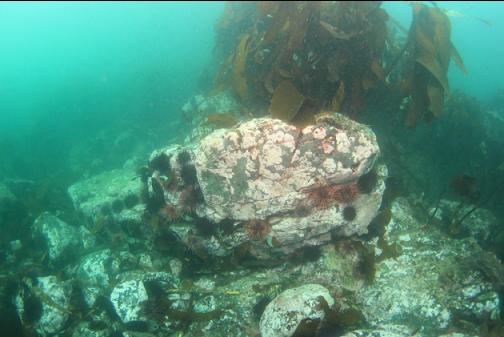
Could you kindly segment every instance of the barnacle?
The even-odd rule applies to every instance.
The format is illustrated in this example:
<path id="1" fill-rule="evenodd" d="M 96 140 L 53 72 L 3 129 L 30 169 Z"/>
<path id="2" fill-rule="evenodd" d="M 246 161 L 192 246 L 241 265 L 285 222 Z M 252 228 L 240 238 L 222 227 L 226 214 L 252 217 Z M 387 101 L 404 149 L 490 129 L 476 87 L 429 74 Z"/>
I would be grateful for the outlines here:
<path id="1" fill-rule="evenodd" d="M 265 239 L 267 235 L 271 232 L 271 226 L 268 221 L 264 220 L 251 220 L 244 225 L 245 231 L 247 233 L 248 237 L 252 239 L 257 241 Z"/>

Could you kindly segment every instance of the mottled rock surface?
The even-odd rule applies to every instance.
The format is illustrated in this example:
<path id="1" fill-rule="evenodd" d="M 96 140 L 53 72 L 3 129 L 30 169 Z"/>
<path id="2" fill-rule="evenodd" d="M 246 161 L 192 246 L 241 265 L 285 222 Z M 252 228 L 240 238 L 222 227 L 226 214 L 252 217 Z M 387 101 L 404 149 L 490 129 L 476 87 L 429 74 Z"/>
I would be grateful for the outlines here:
<path id="1" fill-rule="evenodd" d="M 189 209 L 183 205 L 187 199 L 193 200 L 190 212 L 215 224 L 229 223 L 233 225 L 222 235 L 213 237 L 211 243 L 206 238 L 204 245 L 213 247 L 209 255 L 220 255 L 250 241 L 255 247 L 255 256 L 268 256 L 271 249 L 288 253 L 305 246 L 316 246 L 329 241 L 332 235 L 347 236 L 366 233 L 367 227 L 377 212 L 381 202 L 387 170 L 385 166 L 376 164 L 379 149 L 373 132 L 368 128 L 340 115 L 334 114 L 320 119 L 317 124 L 300 130 L 279 120 L 267 118 L 256 119 L 240 124 L 236 128 L 217 130 L 192 147 L 173 146 L 154 152 L 150 158 L 150 167 L 153 172 L 147 184 L 152 204 L 156 204 L 161 214 L 169 218 L 178 217 Z"/>
<path id="2" fill-rule="evenodd" d="M 76 209 L 91 228 L 93 228 L 103 222 L 103 219 L 111 220 L 117 223 L 125 223 L 129 222 L 140 223 L 144 208 L 140 201 L 140 193 L 142 186 L 141 180 L 133 168 L 125 168 L 108 171 L 79 182 L 69 187 L 68 192 Z"/>
<path id="3" fill-rule="evenodd" d="M 415 325 L 422 328 L 422 332 L 428 336 L 435 336 L 456 323 L 458 317 L 478 317 L 483 320 L 487 317 L 498 317 L 500 313 L 500 302 L 496 286 L 498 281 L 489 270 L 498 270 L 499 264 L 495 257 L 481 249 L 473 238 L 459 240 L 450 238 L 433 226 L 426 227 L 413 216 L 414 212 L 406 199 L 397 199 L 392 209 L 394 215 L 387 229 L 386 235 L 389 243 L 397 243 L 402 253 L 395 258 L 386 259 L 376 265 L 376 277 L 372 285 L 360 289 L 357 294 L 367 320 L 372 325 L 394 324 L 405 325 L 411 328 Z"/>
<path id="4" fill-rule="evenodd" d="M 79 230 L 74 227 L 69 225 L 55 216 L 47 212 L 45 212 L 38 217 L 35 221 L 32 228 L 32 235 L 36 240 L 43 241 L 48 250 L 48 255 L 51 262 L 54 263 L 69 259 L 76 256 L 82 248 L 81 237 Z"/>
<path id="5" fill-rule="evenodd" d="M 261 337 L 288 337 L 293 336 L 301 322 L 306 320 L 317 321 L 323 320 L 325 316 L 324 308 L 331 307 L 334 305 L 334 300 L 326 288 L 317 284 L 308 284 L 300 287 L 289 289 L 283 292 L 270 303 L 267 306 L 261 318 L 260 325 Z"/>
<path id="6" fill-rule="evenodd" d="M 23 285 L 22 290 L 16 298 L 16 305 L 20 319 L 28 318 L 33 319 L 33 307 L 39 305 L 40 307 L 40 313 L 35 322 L 23 322 L 26 324 L 34 324 L 34 329 L 42 336 L 49 336 L 62 331 L 71 313 L 71 305 L 70 301 L 72 293 L 72 285 L 71 281 L 59 281 L 56 276 L 48 276 L 44 277 L 38 277 L 35 282 L 31 280 L 26 280 Z"/>
<path id="7" fill-rule="evenodd" d="M 172 333 L 180 324 L 174 312 L 178 313 L 181 315 L 186 314 L 191 311 L 190 299 L 190 295 L 179 292 L 169 293 L 179 287 L 179 280 L 169 273 L 165 272 L 155 272 L 143 273 L 139 271 L 135 271 L 122 274 L 118 276 L 119 281 L 110 294 L 110 300 L 117 314 L 124 324 L 140 322 L 148 330 L 159 335 L 164 335 Z"/>
<path id="8" fill-rule="evenodd" d="M 233 129 L 216 131 L 201 141 L 195 151 L 195 164 L 198 175 L 198 180 L 205 198 L 206 213 L 209 218 L 217 222 L 227 218 L 236 220 L 265 219 L 273 215 L 291 212 L 307 197 L 307 191 L 319 184 L 345 184 L 353 182 L 372 168 L 379 150 L 373 131 L 341 117 L 335 126 L 323 123 L 300 130 L 279 120 L 264 118 L 246 122 Z"/>
<path id="9" fill-rule="evenodd" d="M 111 285 L 112 277 L 115 277 L 119 273 L 121 259 L 109 249 L 104 249 L 87 255 L 82 258 L 77 270 L 76 274 L 82 289 L 84 299 L 89 307 L 93 306 L 98 296 L 107 294 Z"/>

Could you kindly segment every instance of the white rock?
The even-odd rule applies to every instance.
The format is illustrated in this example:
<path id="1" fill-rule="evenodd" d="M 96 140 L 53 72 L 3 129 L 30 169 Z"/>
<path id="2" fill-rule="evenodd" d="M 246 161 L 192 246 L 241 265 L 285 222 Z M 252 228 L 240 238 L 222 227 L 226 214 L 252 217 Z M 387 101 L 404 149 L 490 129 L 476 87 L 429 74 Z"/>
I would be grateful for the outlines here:
<path id="1" fill-rule="evenodd" d="M 35 221 L 33 225 L 32 234 L 35 238 L 40 238 L 47 244 L 50 262 L 56 262 L 59 260 L 65 260 L 71 254 L 75 255 L 81 247 L 80 237 L 78 229 L 69 225 L 55 216 L 47 212 L 40 215 Z"/>
<path id="2" fill-rule="evenodd" d="M 289 337 L 293 335 L 301 321 L 306 319 L 315 320 L 322 320 L 325 316 L 324 308 L 334 306 L 334 300 L 326 288 L 317 284 L 308 284 L 295 288 L 289 289 L 283 292 L 268 304 L 260 320 L 260 331 L 262 337 Z M 323 301 L 327 302 L 325 305 Z"/>
<path id="3" fill-rule="evenodd" d="M 142 280 L 134 279 L 122 282 L 116 285 L 111 294 L 110 299 L 118 315 L 123 323 L 142 319 L 141 312 L 141 304 L 148 299 L 148 296 Z"/>

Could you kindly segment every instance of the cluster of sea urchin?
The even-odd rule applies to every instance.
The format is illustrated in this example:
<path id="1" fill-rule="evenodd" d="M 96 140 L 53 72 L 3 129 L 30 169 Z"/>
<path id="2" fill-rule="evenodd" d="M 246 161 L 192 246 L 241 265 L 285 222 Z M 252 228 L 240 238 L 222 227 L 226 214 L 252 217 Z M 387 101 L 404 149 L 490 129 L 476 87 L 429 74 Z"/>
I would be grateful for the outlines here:
<path id="1" fill-rule="evenodd" d="M 313 206 L 317 208 L 327 208 L 336 202 L 339 203 L 349 203 L 353 201 L 357 196 L 359 194 L 359 190 L 356 184 L 335 184 L 333 185 L 319 186 L 313 189 L 308 192 L 308 196 L 312 202 Z"/>

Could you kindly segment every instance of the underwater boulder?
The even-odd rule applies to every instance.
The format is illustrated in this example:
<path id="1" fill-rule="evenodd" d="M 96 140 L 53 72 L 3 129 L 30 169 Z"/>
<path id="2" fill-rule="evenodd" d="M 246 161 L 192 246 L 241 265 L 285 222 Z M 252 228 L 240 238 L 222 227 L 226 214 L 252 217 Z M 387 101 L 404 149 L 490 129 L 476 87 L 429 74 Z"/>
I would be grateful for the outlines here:
<path id="1" fill-rule="evenodd" d="M 78 252 L 82 248 L 81 241 L 81 236 L 79 230 L 56 217 L 48 212 L 44 212 L 34 222 L 32 230 L 32 236 L 36 241 L 44 244 L 48 251 L 48 255 L 49 259 L 52 264 L 63 262 L 66 262 L 77 256 Z"/>
<path id="2" fill-rule="evenodd" d="M 23 325 L 37 332 L 41 337 L 52 336 L 61 332 L 71 315 L 71 307 L 72 281 L 61 281 L 55 276 L 47 276 L 34 279 L 25 279 L 15 300 L 16 309 Z"/>
<path id="3" fill-rule="evenodd" d="M 263 313 L 260 320 L 260 331 L 262 337 L 289 337 L 294 335 L 298 331 L 305 331 L 303 325 L 316 323 L 314 325 L 315 331 L 318 324 L 324 319 L 326 314 L 325 309 L 334 306 L 334 300 L 331 296 L 328 289 L 318 284 L 308 284 L 299 287 L 286 290 L 269 303 Z"/>
<path id="4" fill-rule="evenodd" d="M 78 182 L 69 187 L 68 192 L 71 199 L 76 210 L 91 233 L 97 234 L 105 230 L 108 234 L 120 232 L 124 227 L 132 232 L 138 229 L 140 230 L 145 226 L 141 226 L 144 209 L 144 204 L 141 203 L 141 197 L 142 183 L 140 178 L 137 173 L 133 168 L 127 167 L 127 168 L 111 170 Z"/>
<path id="5" fill-rule="evenodd" d="M 242 243 L 248 239 L 264 239 L 286 251 L 308 245 L 318 245 L 327 241 L 332 231 L 342 236 L 366 233 L 368 225 L 380 206 L 387 172 L 386 167 L 374 165 L 380 151 L 375 136 L 371 129 L 338 114 L 332 114 L 303 129 L 299 129 L 280 120 L 267 118 L 254 119 L 231 129 L 218 130 L 203 139 L 194 150 L 194 161 L 200 187 L 204 200 L 204 215 L 214 223 L 228 219 L 242 224 L 230 239 L 229 243 Z M 374 184 L 362 192 L 358 186 L 359 178 L 367 174 L 375 175 Z"/>
<path id="6" fill-rule="evenodd" d="M 190 294 L 175 290 L 180 287 L 180 281 L 171 274 L 166 272 L 153 272 L 133 271 L 131 272 L 126 272 L 118 276 L 119 281 L 115 286 L 110 295 L 110 299 L 115 311 L 127 330 L 142 332 L 156 332 L 162 335 L 167 335 L 172 333 L 178 328 L 180 328 L 180 317 L 184 317 L 185 314 L 191 310 L 191 299 Z"/>
<path id="7" fill-rule="evenodd" d="M 272 246 L 282 253 L 290 253 L 299 248 L 320 245 L 329 241 L 332 234 L 347 236 L 364 234 L 379 208 L 385 186 L 384 181 L 387 176 L 386 166 L 375 164 L 380 151 L 375 136 L 371 129 L 339 114 L 327 114 L 317 120 L 316 124 L 300 129 L 277 119 L 265 118 L 253 119 L 234 128 L 217 130 L 191 146 L 174 145 L 152 152 L 148 168 L 150 176 L 146 180 L 147 210 L 165 221 L 173 222 L 188 215 L 207 220 L 208 234 L 198 241 L 212 241 L 198 245 L 213 247 L 207 254 L 220 256 L 227 255 L 235 248 L 248 242 L 254 246 L 251 250 L 252 256 L 268 258 Z M 199 231 L 191 231 L 191 238 L 197 238 L 204 225 L 199 227 Z M 217 227 L 223 235 L 208 237 Z"/>
<path id="8" fill-rule="evenodd" d="M 379 151 L 374 133 L 368 128 L 340 115 L 330 122 L 309 126 L 301 130 L 280 120 L 267 118 L 256 119 L 240 124 L 237 128 L 217 131 L 202 140 L 195 151 L 195 162 L 199 183 L 205 198 L 207 217 L 217 222 L 227 218 L 239 220 L 264 219 L 273 215 L 291 212 L 304 200 L 308 198 L 308 192 L 320 186 L 343 184 L 354 182 L 373 167 Z"/>
<path id="9" fill-rule="evenodd" d="M 108 292 L 112 282 L 110 281 L 120 272 L 120 265 L 121 261 L 116 254 L 109 249 L 103 249 L 83 256 L 77 269 L 76 275 L 81 287 L 84 300 L 89 307 L 93 307 L 97 299 L 100 295 L 104 295 Z"/>

